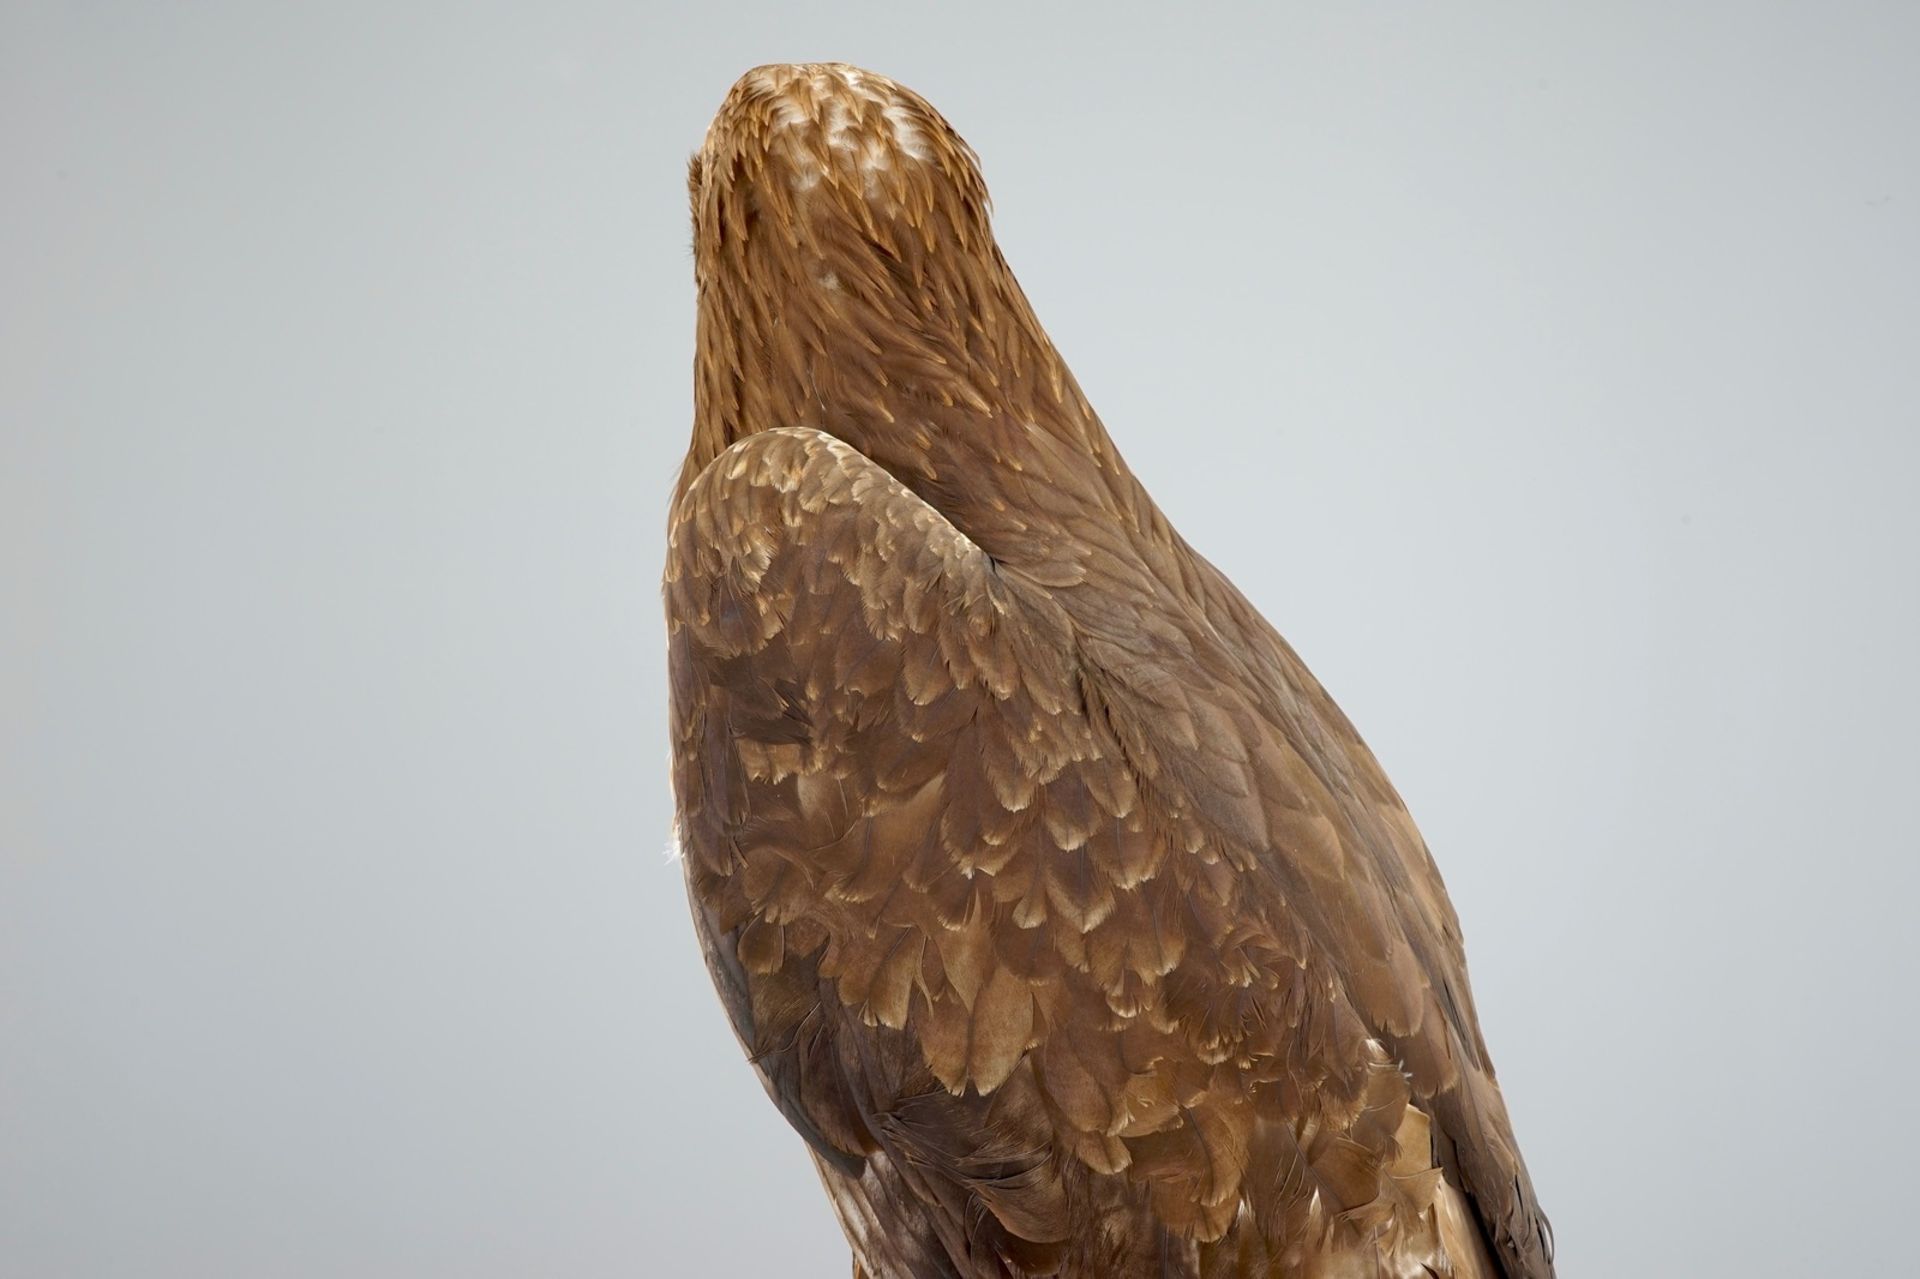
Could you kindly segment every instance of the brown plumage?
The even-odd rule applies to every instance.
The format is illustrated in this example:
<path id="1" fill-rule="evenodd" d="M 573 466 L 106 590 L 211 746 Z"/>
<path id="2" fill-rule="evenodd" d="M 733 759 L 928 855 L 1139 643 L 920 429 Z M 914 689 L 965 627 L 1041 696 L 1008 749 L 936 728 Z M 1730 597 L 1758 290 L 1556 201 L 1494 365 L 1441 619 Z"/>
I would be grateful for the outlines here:
<path id="1" fill-rule="evenodd" d="M 1550 1236 L 1513 1138 L 1471 1003 L 1458 924 L 1424 843 L 1369 751 L 1290 648 L 1226 579 L 1182 541 L 1133 477 L 1028 306 L 993 239 L 975 157 L 928 103 L 885 78 L 836 64 L 755 69 L 730 92 L 691 168 L 699 304 L 694 433 L 672 504 L 666 580 L 678 825 L 693 910 L 715 983 L 770 1096 L 809 1145 L 862 1273 L 877 1279 L 941 1276 L 1550 1276 Z"/>

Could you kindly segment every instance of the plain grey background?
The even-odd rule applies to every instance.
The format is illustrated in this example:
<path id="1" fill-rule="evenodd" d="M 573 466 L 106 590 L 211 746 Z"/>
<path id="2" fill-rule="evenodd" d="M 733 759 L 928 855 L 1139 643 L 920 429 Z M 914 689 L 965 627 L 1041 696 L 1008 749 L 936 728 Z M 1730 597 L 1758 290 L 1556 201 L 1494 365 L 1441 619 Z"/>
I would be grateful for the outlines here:
<path id="1" fill-rule="evenodd" d="M 692 297 L 683 165 L 732 79 L 765 60 L 854 60 L 923 91 L 982 153 L 1005 251 L 1116 438 L 1173 518 L 1291 637 L 1374 744 L 1434 846 L 1465 924 L 1484 1023 L 1569 1276 L 1889 1274 L 1911 1260 L 1915 1030 L 1916 425 L 1920 425 L 1920 6 L 1816 4 L 1288 4 L 1232 9 L 1050 5 L 340 6 L 7 3 L 0 24 L 0 557 L 0 1272 L 7 1277 L 845 1275 L 847 1256 L 801 1151 L 740 1060 L 696 954 L 668 836 L 659 579 L 665 498 L 689 428 Z"/>

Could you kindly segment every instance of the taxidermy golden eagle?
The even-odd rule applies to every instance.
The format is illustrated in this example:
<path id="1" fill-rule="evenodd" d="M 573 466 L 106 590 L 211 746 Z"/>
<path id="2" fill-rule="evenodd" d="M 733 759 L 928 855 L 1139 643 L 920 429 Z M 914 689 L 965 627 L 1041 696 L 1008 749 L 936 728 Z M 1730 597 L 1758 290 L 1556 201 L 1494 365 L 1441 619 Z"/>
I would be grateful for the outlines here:
<path id="1" fill-rule="evenodd" d="M 1131 473 L 1034 315 L 995 243 L 977 158 L 929 103 L 888 79 L 841 64 L 752 70 L 730 91 L 690 169 L 698 300 L 694 431 L 673 499 L 665 580 L 678 829 L 697 932 L 730 1020 L 778 1109 L 806 1141 L 854 1253 L 854 1273 L 877 1279 L 1007 1276 L 1550 1276 L 1551 1245 L 1475 1020 L 1457 921 L 1426 845 L 1366 746 L 1291 649 L 1232 584 L 1182 540 Z"/>

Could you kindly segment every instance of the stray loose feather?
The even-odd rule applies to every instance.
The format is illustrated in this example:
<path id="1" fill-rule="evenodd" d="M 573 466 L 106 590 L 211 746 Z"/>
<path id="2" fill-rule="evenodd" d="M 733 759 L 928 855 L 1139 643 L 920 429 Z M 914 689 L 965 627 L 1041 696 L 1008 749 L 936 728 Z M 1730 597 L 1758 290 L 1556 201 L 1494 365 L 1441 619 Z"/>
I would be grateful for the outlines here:
<path id="1" fill-rule="evenodd" d="M 672 504 L 666 577 L 677 824 L 692 908 L 712 976 L 743 1045 L 780 1111 L 807 1142 L 865 1277 L 1002 1276 L 1551 1276 L 1551 1244 L 1475 1021 L 1458 924 L 1427 848 L 1366 746 L 1288 646 L 1226 579 L 1182 541 L 1134 478 L 1037 321 L 994 242 L 976 158 L 931 105 L 888 79 L 842 64 L 757 68 L 729 93 L 690 169 L 699 299 L 694 431 Z"/>

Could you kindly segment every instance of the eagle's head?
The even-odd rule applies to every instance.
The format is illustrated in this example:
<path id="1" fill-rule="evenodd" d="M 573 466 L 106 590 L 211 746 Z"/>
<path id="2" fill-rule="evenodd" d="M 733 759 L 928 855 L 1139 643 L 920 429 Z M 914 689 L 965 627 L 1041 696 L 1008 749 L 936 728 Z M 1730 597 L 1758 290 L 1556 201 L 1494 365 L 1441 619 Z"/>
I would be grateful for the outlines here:
<path id="1" fill-rule="evenodd" d="M 974 153 L 939 113 L 919 95 L 885 77 L 844 64 L 771 64 L 750 70 L 733 85 L 688 170 L 698 265 L 703 281 L 725 253 L 759 232 L 780 234 L 794 249 L 826 256 L 851 250 L 852 232 L 897 255 L 909 233 L 928 248 L 948 236 L 971 249 L 988 248 L 987 194 Z"/>

